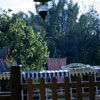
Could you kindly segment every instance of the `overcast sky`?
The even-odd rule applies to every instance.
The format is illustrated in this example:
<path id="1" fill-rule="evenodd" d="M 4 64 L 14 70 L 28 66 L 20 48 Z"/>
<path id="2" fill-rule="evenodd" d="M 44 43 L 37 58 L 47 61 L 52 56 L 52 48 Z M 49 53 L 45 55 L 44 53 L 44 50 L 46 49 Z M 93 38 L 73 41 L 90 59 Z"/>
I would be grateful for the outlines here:
<path id="1" fill-rule="evenodd" d="M 5 9 L 5 10 L 9 9 L 9 8 L 13 10 L 14 14 L 15 13 L 19 11 L 22 11 L 27 12 L 29 10 L 33 12 L 35 12 L 35 8 L 33 0 L 0 0 L 0 8 Z M 87 10 L 85 8 L 86 6 L 87 8 L 89 4 L 95 5 L 94 6 L 94 7 L 98 12 L 100 15 L 100 0 L 72 0 L 79 3 L 80 8 L 82 8 L 81 11 Z"/>
<path id="2" fill-rule="evenodd" d="M 0 0 L 0 8 L 5 9 L 5 10 L 9 9 L 9 8 L 13 10 L 14 13 L 15 11 L 15 13 L 19 11 L 22 11 L 27 12 L 29 10 L 33 12 L 35 11 L 35 8 L 33 0 Z"/>

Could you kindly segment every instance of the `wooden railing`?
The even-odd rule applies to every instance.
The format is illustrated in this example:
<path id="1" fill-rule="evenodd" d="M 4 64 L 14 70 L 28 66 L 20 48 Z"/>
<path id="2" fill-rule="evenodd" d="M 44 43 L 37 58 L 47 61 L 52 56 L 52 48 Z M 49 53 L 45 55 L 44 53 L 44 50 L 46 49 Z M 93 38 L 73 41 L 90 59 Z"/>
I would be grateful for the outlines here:
<path id="1" fill-rule="evenodd" d="M 56 78 L 52 78 L 52 82 L 50 83 L 45 83 L 45 79 L 44 78 L 40 78 L 40 82 L 36 84 L 30 77 L 27 82 L 28 83 L 23 83 L 22 80 L 21 71 L 21 67 L 19 66 L 15 66 L 11 68 L 11 96 L 9 96 L 9 100 L 18 100 L 23 100 L 23 91 L 24 89 L 28 91 L 28 100 L 34 100 L 34 92 L 32 91 L 36 91 L 34 90 L 39 89 L 40 91 L 40 100 L 46 100 L 46 94 L 45 89 L 48 88 L 52 90 L 52 100 L 58 100 L 58 95 L 59 97 L 57 90 L 59 88 L 63 88 L 64 90 L 64 100 L 98 100 L 95 97 L 95 86 L 100 86 L 100 82 L 94 82 L 94 80 L 93 76 L 91 76 L 89 77 L 89 81 L 87 82 L 81 82 L 81 78 L 79 77 L 77 77 L 76 82 L 73 82 L 73 83 L 69 81 L 69 78 L 67 77 L 64 78 L 64 83 L 57 83 L 57 79 Z M 82 87 L 89 87 L 89 95 L 88 99 L 85 99 L 82 92 Z M 76 88 L 76 97 L 75 99 L 71 99 L 70 92 L 71 92 L 70 89 L 72 88 Z M 4 100 L 8 100 L 6 97 L 4 97 L 6 99 L 2 99 L 4 98 L 2 97 L 0 95 L 0 100 Z M 100 98 L 98 99 L 99 100 L 100 100 Z"/>
<path id="2" fill-rule="evenodd" d="M 89 78 L 89 82 L 82 83 L 81 80 L 81 78 L 79 77 L 77 77 L 77 81 L 75 83 L 71 83 L 70 84 L 69 79 L 67 76 L 64 80 L 64 83 L 57 83 L 57 79 L 56 78 L 52 78 L 52 83 L 45 83 L 45 82 L 44 78 L 42 78 L 40 79 L 40 83 L 38 84 L 34 84 L 33 80 L 30 78 L 28 79 L 28 83 L 24 84 L 21 84 L 22 88 L 23 89 L 27 89 L 28 91 L 28 100 L 34 100 L 33 95 L 33 90 L 35 89 L 39 89 L 40 91 L 40 97 L 41 99 L 39 100 L 46 100 L 45 93 L 45 88 L 49 88 L 52 89 L 52 99 L 54 100 L 58 100 L 58 96 L 57 91 L 58 88 L 64 88 L 65 91 L 64 96 L 65 99 L 63 100 L 71 100 L 70 95 L 70 89 L 71 87 L 76 88 L 77 88 L 77 99 L 74 100 L 84 100 L 84 97 L 82 95 L 82 87 L 89 87 L 89 95 L 90 93 L 88 100 L 96 100 L 95 97 L 95 88 L 93 87 L 98 86 L 100 86 L 100 82 L 94 82 L 93 76 L 90 76 Z"/>

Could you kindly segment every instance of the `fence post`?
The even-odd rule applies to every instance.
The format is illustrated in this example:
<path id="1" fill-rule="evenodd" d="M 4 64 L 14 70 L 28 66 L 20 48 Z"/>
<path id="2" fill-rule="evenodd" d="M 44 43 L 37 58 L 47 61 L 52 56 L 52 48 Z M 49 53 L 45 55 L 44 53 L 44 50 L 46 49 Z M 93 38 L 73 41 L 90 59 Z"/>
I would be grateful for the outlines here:
<path id="1" fill-rule="evenodd" d="M 65 100 L 70 100 L 70 85 L 69 78 L 67 77 L 64 78 L 64 82 L 65 94 Z"/>
<path id="2" fill-rule="evenodd" d="M 30 78 L 28 78 L 28 100 L 34 100 L 33 95 L 33 80 Z"/>
<path id="3" fill-rule="evenodd" d="M 95 100 L 95 95 L 94 84 L 94 80 L 93 76 L 90 76 L 89 79 L 89 86 L 90 98 L 89 100 Z"/>
<path id="4" fill-rule="evenodd" d="M 82 89 L 81 78 L 79 77 L 77 77 L 77 100 L 82 100 Z"/>
<path id="5" fill-rule="evenodd" d="M 44 78 L 40 78 L 40 98 L 41 100 L 45 100 L 46 99 L 45 92 L 45 79 Z"/>
<path id="6" fill-rule="evenodd" d="M 15 65 L 17 66 L 12 66 L 11 69 L 11 100 L 24 100 L 21 98 L 23 98 L 22 94 L 21 83 L 22 80 L 21 69 L 22 66 L 20 65 Z"/>
<path id="7" fill-rule="evenodd" d="M 52 94 L 53 98 L 52 96 L 53 100 L 58 100 L 57 93 L 57 80 L 54 76 L 52 79 Z"/>

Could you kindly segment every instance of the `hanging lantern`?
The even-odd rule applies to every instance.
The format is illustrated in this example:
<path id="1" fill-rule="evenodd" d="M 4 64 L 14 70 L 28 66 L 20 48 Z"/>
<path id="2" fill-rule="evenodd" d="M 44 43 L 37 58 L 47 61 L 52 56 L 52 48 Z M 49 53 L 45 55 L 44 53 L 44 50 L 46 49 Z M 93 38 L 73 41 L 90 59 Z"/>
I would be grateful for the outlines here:
<path id="1" fill-rule="evenodd" d="M 38 10 L 39 15 L 41 16 L 43 20 L 44 20 L 46 16 L 48 11 L 48 7 L 45 5 L 41 5 Z"/>
<path id="2" fill-rule="evenodd" d="M 34 2 L 40 2 L 40 3 L 37 9 L 38 9 L 38 12 L 39 14 L 42 18 L 44 20 L 46 16 L 48 11 L 48 7 L 46 3 L 47 2 L 52 0 L 34 0 Z"/>

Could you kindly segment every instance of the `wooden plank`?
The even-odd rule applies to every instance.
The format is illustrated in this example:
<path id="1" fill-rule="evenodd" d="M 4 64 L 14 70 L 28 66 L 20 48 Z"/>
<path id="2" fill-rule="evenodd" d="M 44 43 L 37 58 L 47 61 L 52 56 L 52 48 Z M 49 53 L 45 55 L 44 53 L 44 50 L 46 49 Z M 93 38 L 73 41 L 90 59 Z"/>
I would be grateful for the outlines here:
<path id="1" fill-rule="evenodd" d="M 58 100 L 57 95 L 57 80 L 54 76 L 52 79 L 52 96 L 53 100 Z"/>
<path id="2" fill-rule="evenodd" d="M 66 77 L 65 76 L 64 81 L 65 87 L 64 85 L 65 93 L 65 100 L 70 100 L 70 84 L 69 79 L 70 78 Z"/>
<path id="3" fill-rule="evenodd" d="M 89 82 L 82 82 L 82 87 L 89 87 Z"/>
<path id="4" fill-rule="evenodd" d="M 46 83 L 45 86 L 45 88 L 49 88 L 52 89 L 52 84 L 50 83 Z"/>
<path id="5" fill-rule="evenodd" d="M 89 79 L 89 88 L 90 96 L 89 94 L 90 100 L 95 100 L 95 94 L 94 85 L 94 81 L 93 76 L 90 76 Z"/>
<path id="6" fill-rule="evenodd" d="M 44 78 L 40 78 L 40 98 L 41 100 L 45 100 L 46 99 L 45 94 L 45 82 Z"/>
<path id="7" fill-rule="evenodd" d="M 22 89 L 27 89 L 28 88 L 28 84 L 26 83 L 22 83 L 21 86 Z"/>
<path id="8" fill-rule="evenodd" d="M 27 89 L 28 88 L 28 84 L 26 83 L 22 83 L 21 85 L 22 89 Z M 40 89 L 40 84 L 32 84 L 32 87 L 35 88 Z M 51 86 L 52 85 L 51 84 L 46 84 L 46 88 L 47 87 L 51 87 Z M 48 86 L 49 85 L 50 85 L 50 86 Z"/>
<path id="9" fill-rule="evenodd" d="M 30 78 L 28 78 L 28 100 L 33 100 L 34 99 L 33 96 L 33 88 L 32 83 L 33 85 L 33 80 Z"/>
<path id="10" fill-rule="evenodd" d="M 41 89 L 40 88 L 40 84 L 33 84 L 33 88 Z"/>
<path id="11" fill-rule="evenodd" d="M 94 82 L 94 86 L 100 86 L 100 81 L 98 82 Z"/>
<path id="12" fill-rule="evenodd" d="M 9 96 L 11 95 L 7 96 L 3 95 L 5 96 L 0 96 L 0 100 L 11 100 L 11 96 Z"/>
<path id="13" fill-rule="evenodd" d="M 72 82 L 71 84 L 70 82 L 70 87 L 76 88 L 77 87 L 77 83 L 76 82 Z M 85 87 L 89 87 L 89 82 L 82 82 L 82 86 Z M 57 87 L 62 88 L 64 87 L 64 83 L 59 83 L 58 82 Z M 100 82 L 94 82 L 94 86 L 100 86 Z M 49 84 L 46 84 L 46 87 L 51 87 L 51 86 L 50 82 Z"/>
<path id="14" fill-rule="evenodd" d="M 19 65 L 17 66 L 15 66 L 11 67 L 11 100 L 22 100 L 23 98 L 21 86 L 22 77 L 21 76 L 21 66 Z"/>
<path id="15" fill-rule="evenodd" d="M 79 77 L 77 77 L 77 100 L 82 100 L 82 91 L 81 78 Z"/>
<path id="16" fill-rule="evenodd" d="M 65 84 L 63 83 L 57 83 L 57 87 L 62 88 L 64 88 Z"/>

